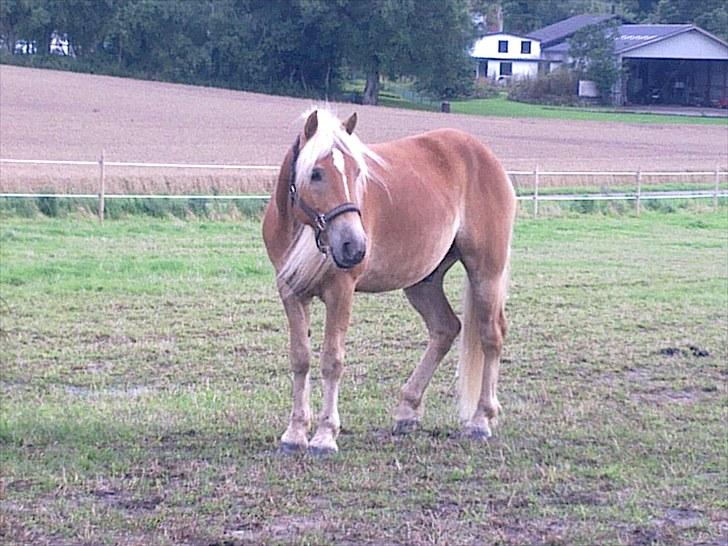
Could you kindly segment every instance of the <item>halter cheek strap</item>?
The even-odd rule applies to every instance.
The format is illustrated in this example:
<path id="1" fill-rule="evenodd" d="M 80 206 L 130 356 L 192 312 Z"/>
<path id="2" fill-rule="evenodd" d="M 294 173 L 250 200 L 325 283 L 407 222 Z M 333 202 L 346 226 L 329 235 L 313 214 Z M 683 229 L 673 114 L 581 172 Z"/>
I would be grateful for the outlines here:
<path id="1" fill-rule="evenodd" d="M 328 250 L 322 241 L 322 237 L 326 232 L 329 225 L 339 216 L 349 212 L 356 212 L 361 218 L 361 212 L 359 208 L 356 204 L 350 202 L 346 202 L 337 206 L 325 213 L 319 213 L 312 207 L 308 205 L 298 193 L 295 183 L 296 177 L 296 164 L 300 149 L 300 135 L 294 143 L 292 160 L 290 172 L 289 191 L 292 206 L 298 206 L 305 215 L 312 221 L 315 231 L 315 239 L 318 250 L 325 255 Z"/>

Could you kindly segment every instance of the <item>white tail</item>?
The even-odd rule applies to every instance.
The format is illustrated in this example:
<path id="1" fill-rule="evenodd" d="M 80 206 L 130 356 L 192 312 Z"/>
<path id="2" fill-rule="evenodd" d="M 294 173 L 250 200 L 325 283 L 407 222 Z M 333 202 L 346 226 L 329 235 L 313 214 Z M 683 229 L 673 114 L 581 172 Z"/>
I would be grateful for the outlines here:
<path id="1" fill-rule="evenodd" d="M 471 419 L 476 410 L 481 393 L 484 362 L 484 354 L 482 346 L 480 321 L 476 313 L 474 300 L 469 282 L 466 277 L 463 305 L 463 330 L 461 334 L 461 341 L 458 371 L 459 415 L 463 423 Z"/>
<path id="2" fill-rule="evenodd" d="M 491 316 L 492 323 L 483 324 L 482 313 L 477 313 L 476 300 L 473 296 L 470 282 L 466 277 L 465 284 L 463 310 L 463 323 L 458 370 L 459 413 L 462 422 L 467 422 L 472 419 L 478 407 L 484 383 L 489 390 L 485 411 L 497 414 L 500 407 L 497 400 L 496 388 L 498 375 L 500 349 L 506 330 L 504 307 L 506 298 L 509 275 L 508 263 L 490 294 L 492 301 Z M 483 333 L 493 337 L 497 342 L 498 347 L 494 362 L 487 363 L 490 368 L 486 370 L 485 354 L 483 348 Z M 483 331 L 488 328 L 493 328 L 492 332 Z"/>

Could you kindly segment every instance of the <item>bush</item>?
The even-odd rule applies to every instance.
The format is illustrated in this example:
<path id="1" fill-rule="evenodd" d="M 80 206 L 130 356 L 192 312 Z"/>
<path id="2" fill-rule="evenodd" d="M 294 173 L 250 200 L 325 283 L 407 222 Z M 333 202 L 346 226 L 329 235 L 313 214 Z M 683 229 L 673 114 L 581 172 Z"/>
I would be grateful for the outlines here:
<path id="1" fill-rule="evenodd" d="M 478 79 L 475 83 L 471 95 L 472 98 L 481 99 L 486 99 L 498 97 L 503 91 L 503 87 L 499 85 L 494 81 L 489 79 Z"/>
<path id="2" fill-rule="evenodd" d="M 38 208 L 43 215 L 50 217 L 58 217 L 58 199 L 55 197 L 43 196 L 36 198 Z"/>
<path id="3" fill-rule="evenodd" d="M 531 79 L 524 79 L 512 81 L 508 91 L 508 99 L 521 102 L 557 105 L 576 105 L 578 101 L 577 91 L 578 87 L 578 80 L 576 75 L 567 69 L 559 69 L 548 74 Z"/>

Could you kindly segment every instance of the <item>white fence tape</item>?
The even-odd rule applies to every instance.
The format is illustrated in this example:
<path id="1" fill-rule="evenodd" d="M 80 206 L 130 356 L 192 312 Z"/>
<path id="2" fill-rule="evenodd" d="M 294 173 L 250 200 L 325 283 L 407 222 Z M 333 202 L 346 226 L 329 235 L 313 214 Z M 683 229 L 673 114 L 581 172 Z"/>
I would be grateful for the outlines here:
<path id="1" fill-rule="evenodd" d="M 538 201 L 588 201 L 633 200 L 637 202 L 638 212 L 641 200 L 713 198 L 716 207 L 719 198 L 728 197 L 728 191 L 720 189 L 720 178 L 727 176 L 728 172 L 718 167 L 713 171 L 553 171 L 540 170 L 537 166 L 536 170 L 512 170 L 506 172 L 511 176 L 530 176 L 534 178 L 533 194 L 517 196 L 520 201 L 530 201 L 534 203 L 534 216 L 538 215 Z M 269 200 L 269 195 L 189 195 L 167 194 L 105 194 L 104 173 L 106 167 L 156 168 L 253 171 L 277 171 L 279 166 L 270 165 L 199 164 L 105 161 L 103 152 L 101 158 L 97 161 L 18 159 L 0 158 L 1 164 L 96 166 L 101 168 L 100 189 L 98 194 L 17 193 L 0 193 L 0 198 L 79 198 L 100 200 L 100 217 L 103 221 L 103 199 L 196 199 L 219 200 Z M 634 177 L 637 184 L 637 192 L 566 194 L 539 193 L 539 179 L 544 176 L 589 176 L 594 177 L 609 176 Z M 662 177 L 714 176 L 714 190 L 654 191 L 650 192 L 642 191 L 641 182 L 643 176 Z"/>

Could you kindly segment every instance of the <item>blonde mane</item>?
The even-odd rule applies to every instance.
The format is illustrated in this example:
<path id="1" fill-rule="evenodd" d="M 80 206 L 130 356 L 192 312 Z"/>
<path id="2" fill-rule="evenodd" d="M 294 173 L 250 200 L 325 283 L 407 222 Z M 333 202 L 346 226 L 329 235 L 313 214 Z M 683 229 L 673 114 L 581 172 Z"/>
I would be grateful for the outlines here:
<path id="1" fill-rule="evenodd" d="M 374 179 L 370 167 L 369 160 L 383 167 L 385 162 L 361 141 L 356 135 L 347 133 L 339 119 L 326 108 L 316 107 L 305 112 L 301 118 L 306 119 L 313 111 L 317 111 L 318 126 L 314 135 L 308 140 L 300 151 L 296 164 L 296 178 L 295 183 L 298 188 L 305 181 L 310 179 L 313 169 L 316 163 L 337 149 L 354 161 L 358 170 L 358 175 L 355 181 L 355 193 L 358 201 L 362 198 L 367 182 Z"/>

